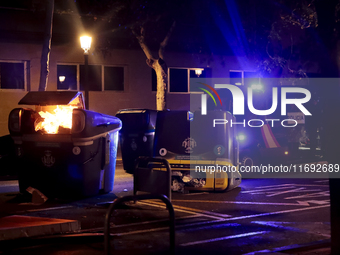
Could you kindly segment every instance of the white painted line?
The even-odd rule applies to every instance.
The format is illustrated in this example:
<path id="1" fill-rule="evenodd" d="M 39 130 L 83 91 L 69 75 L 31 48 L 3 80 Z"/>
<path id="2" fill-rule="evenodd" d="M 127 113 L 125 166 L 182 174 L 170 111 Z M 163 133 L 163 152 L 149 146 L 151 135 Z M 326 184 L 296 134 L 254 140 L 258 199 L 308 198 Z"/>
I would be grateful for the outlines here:
<path id="1" fill-rule="evenodd" d="M 256 187 L 255 190 L 256 188 L 259 189 L 266 188 L 270 188 L 274 187 L 274 188 L 278 187 L 291 186 L 295 184 L 278 184 L 280 185 L 276 185 L 262 186 Z"/>
<path id="2" fill-rule="evenodd" d="M 290 230 L 296 232 L 302 232 L 297 230 L 300 230 L 298 229 L 293 227 L 283 226 L 283 224 L 286 224 L 287 222 L 282 222 L 266 221 L 254 221 L 250 222 L 253 223 L 266 226 L 272 227 L 285 229 Z M 297 222 L 288 222 L 288 225 L 289 224 L 294 224 Z"/>
<path id="3" fill-rule="evenodd" d="M 287 251 L 294 249 L 303 249 L 307 246 L 303 244 L 292 244 L 294 245 L 290 245 L 276 248 L 262 250 L 248 253 L 242 254 L 243 255 L 251 255 L 268 254 L 275 254 L 273 253 L 282 254 L 288 254 L 286 253 L 281 253 Z M 315 243 L 325 244 L 328 243 L 330 247 L 330 240 L 320 240 Z"/>
<path id="4" fill-rule="evenodd" d="M 281 187 L 273 188 L 271 187 L 267 188 L 263 188 L 259 189 L 259 188 L 254 189 L 245 191 L 241 191 L 241 193 L 255 193 L 264 192 L 278 190 L 286 189 L 291 188 L 297 188 L 294 186 L 283 186 L 285 187 Z"/>
<path id="5" fill-rule="evenodd" d="M 318 224 L 322 223 L 323 225 L 323 222 L 284 222 L 266 221 L 254 221 L 250 222 L 253 223 L 261 225 L 284 229 L 296 232 L 306 233 L 309 234 L 323 236 L 329 238 L 332 236 L 330 234 L 326 234 L 320 233 L 313 231 L 309 231 L 305 229 L 297 228 L 299 227 L 294 227 L 284 226 L 284 224 L 291 224 L 297 226 L 299 225 L 297 224 L 304 224 L 309 225 L 314 224 Z"/>
<path id="6" fill-rule="evenodd" d="M 310 206 L 311 203 L 320 205 L 329 204 L 330 202 L 330 200 L 309 200 L 307 201 L 296 201 L 301 205 Z"/>
<path id="7" fill-rule="evenodd" d="M 252 232 L 241 234 L 236 235 L 228 236 L 217 238 L 204 240 L 200 241 L 184 243 L 185 244 L 180 244 L 180 246 L 189 246 L 194 245 L 207 243 L 219 241 L 231 239 L 241 238 L 251 236 L 267 233 L 267 231 L 259 231 L 257 232 Z"/>
<path id="8" fill-rule="evenodd" d="M 269 188 L 274 187 L 274 188 L 279 187 L 288 187 L 293 186 L 293 187 L 297 186 L 312 187 L 312 186 L 319 187 L 329 187 L 329 185 L 317 184 L 297 184 L 291 183 L 293 184 L 285 184 L 275 185 L 265 186 L 261 186 L 254 188 L 254 190 L 259 189 L 265 188 Z"/>
<path id="9" fill-rule="evenodd" d="M 235 204 L 254 205 L 266 205 L 285 206 L 309 206 L 309 204 L 304 201 L 296 201 L 299 203 L 279 203 L 261 202 L 252 202 L 234 201 L 219 201 L 201 200 L 171 200 L 174 202 L 180 202 L 189 203 L 191 202 L 196 203 L 194 202 L 201 203 L 207 203 L 226 204 Z"/>
<path id="10" fill-rule="evenodd" d="M 295 186 L 311 187 L 327 187 L 328 189 L 329 185 L 317 184 L 292 184 Z"/>
<path id="11" fill-rule="evenodd" d="M 132 223 L 124 224 L 116 225 L 115 225 L 110 229 L 115 228 L 126 227 L 142 225 L 147 224 L 151 224 L 156 223 L 169 221 L 169 219 L 162 219 L 160 220 L 147 221 Z M 191 218 L 196 218 L 201 217 L 198 215 L 186 215 L 188 216 L 178 217 L 175 219 L 177 220 Z"/>
<path id="12" fill-rule="evenodd" d="M 301 188 L 299 188 L 291 190 L 284 191 L 278 192 L 268 192 L 271 193 L 265 196 L 269 197 L 285 194 L 289 193 L 304 192 L 313 192 L 322 191 L 319 189 L 309 190 L 303 187 Z"/>
<path id="13" fill-rule="evenodd" d="M 225 219 L 226 221 L 235 220 L 240 220 L 244 219 L 260 217 L 264 216 L 268 216 L 272 215 L 288 213 L 300 211 L 302 211 L 316 209 L 327 207 L 330 207 L 330 205 L 321 205 L 323 206 L 307 207 L 296 209 L 286 210 L 273 212 L 257 214 L 253 215 L 248 215 L 231 218 Z"/>
<path id="14" fill-rule="evenodd" d="M 287 197 L 284 199 L 298 199 L 309 198 L 322 197 L 326 197 L 324 196 L 328 197 L 330 196 L 329 191 L 322 191 L 324 192 L 319 192 L 310 194 L 298 195 L 300 196 Z"/>

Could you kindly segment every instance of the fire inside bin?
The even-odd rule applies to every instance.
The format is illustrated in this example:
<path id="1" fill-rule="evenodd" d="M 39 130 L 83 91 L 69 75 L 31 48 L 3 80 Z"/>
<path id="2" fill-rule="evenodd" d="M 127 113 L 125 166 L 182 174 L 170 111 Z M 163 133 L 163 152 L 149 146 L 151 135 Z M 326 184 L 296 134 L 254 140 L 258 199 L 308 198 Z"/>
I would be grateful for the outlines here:
<path id="1" fill-rule="evenodd" d="M 16 146 L 16 151 L 20 164 L 18 174 L 20 191 L 24 192 L 29 187 L 36 188 L 46 195 L 54 197 L 69 197 L 90 196 L 111 191 L 113 187 L 117 150 L 118 131 L 121 127 L 121 122 L 118 118 L 96 112 L 85 110 L 82 92 L 68 91 L 54 92 L 45 91 L 41 92 L 29 92 L 18 104 L 34 106 L 34 109 L 28 108 L 17 108 L 12 110 L 9 116 L 9 130 Z"/>

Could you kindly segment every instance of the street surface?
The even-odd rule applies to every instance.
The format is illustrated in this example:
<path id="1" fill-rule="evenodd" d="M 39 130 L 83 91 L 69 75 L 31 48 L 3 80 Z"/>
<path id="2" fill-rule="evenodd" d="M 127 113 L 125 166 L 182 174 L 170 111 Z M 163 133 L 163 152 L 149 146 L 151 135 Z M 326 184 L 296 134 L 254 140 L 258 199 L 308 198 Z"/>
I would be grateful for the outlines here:
<path id="1" fill-rule="evenodd" d="M 193 192 L 185 194 L 173 193 L 172 202 L 175 209 L 176 221 L 176 254 L 254 254 L 259 251 L 267 251 L 330 239 L 330 211 L 328 179 L 244 179 L 239 187 L 231 191 L 224 193 Z M 14 214 L 65 219 L 79 220 L 81 224 L 81 233 L 103 233 L 104 217 L 109 204 L 117 197 L 132 195 L 133 185 L 132 176 L 124 172 L 122 165 L 117 164 L 114 189 L 112 193 L 96 197 L 76 201 L 54 200 L 39 206 L 30 204 L 26 199 L 18 195 L 17 181 L 6 181 L 0 182 L 0 201 L 1 205 L 0 217 Z M 153 200 L 134 203 L 127 203 L 113 213 L 111 230 L 112 236 L 112 254 L 135 254 L 168 253 L 169 247 L 168 212 L 160 201 Z M 104 248 L 102 237 L 92 235 L 78 239 L 57 238 L 52 242 L 42 241 L 43 245 L 35 245 L 31 247 L 17 245 L 13 246 L 6 245 L 3 254 L 103 254 Z"/>

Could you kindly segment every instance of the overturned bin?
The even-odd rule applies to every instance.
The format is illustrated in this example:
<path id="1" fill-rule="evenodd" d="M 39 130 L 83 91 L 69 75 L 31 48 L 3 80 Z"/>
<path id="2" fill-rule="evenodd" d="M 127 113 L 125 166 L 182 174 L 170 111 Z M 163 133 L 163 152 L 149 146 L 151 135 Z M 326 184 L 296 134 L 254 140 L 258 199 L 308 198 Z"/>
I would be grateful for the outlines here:
<path id="1" fill-rule="evenodd" d="M 20 192 L 24 193 L 28 187 L 36 188 L 48 197 L 54 197 L 69 198 L 89 196 L 110 192 L 113 188 L 118 140 L 118 132 L 121 128 L 121 122 L 118 118 L 96 112 L 85 110 L 82 92 L 68 91 L 44 91 L 42 92 L 30 92 L 19 101 L 19 105 L 35 106 L 35 109 L 27 108 L 17 108 L 12 110 L 9 116 L 9 130 L 16 147 L 16 155 L 20 164 L 18 171 L 18 176 Z"/>
<path id="2" fill-rule="evenodd" d="M 144 109 L 122 109 L 117 112 L 116 116 L 122 121 L 123 125 L 120 131 L 120 137 L 119 141 L 121 147 L 123 166 L 127 173 L 133 174 L 135 166 L 135 160 L 140 156 L 152 157 L 153 153 L 153 149 L 155 129 L 156 124 L 157 112 L 156 110 Z"/>

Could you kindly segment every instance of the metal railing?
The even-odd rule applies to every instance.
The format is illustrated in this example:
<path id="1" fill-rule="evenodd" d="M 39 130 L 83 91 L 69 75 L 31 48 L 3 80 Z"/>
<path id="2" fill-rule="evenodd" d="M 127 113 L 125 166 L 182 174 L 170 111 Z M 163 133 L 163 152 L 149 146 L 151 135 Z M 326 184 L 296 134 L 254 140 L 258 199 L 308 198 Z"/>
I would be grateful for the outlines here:
<path id="1" fill-rule="evenodd" d="M 104 234 L 104 238 L 105 254 L 108 255 L 110 254 L 110 247 L 111 249 L 110 240 L 110 220 L 112 212 L 119 204 L 129 201 L 145 200 L 154 199 L 159 199 L 163 201 L 166 205 L 166 207 L 169 212 L 169 228 L 170 244 L 170 248 L 171 254 L 174 254 L 175 248 L 175 215 L 174 210 L 172 204 L 168 198 L 164 195 L 158 194 L 140 194 L 142 195 L 127 196 L 119 198 L 116 199 L 110 206 L 107 212 L 105 217 Z"/>

